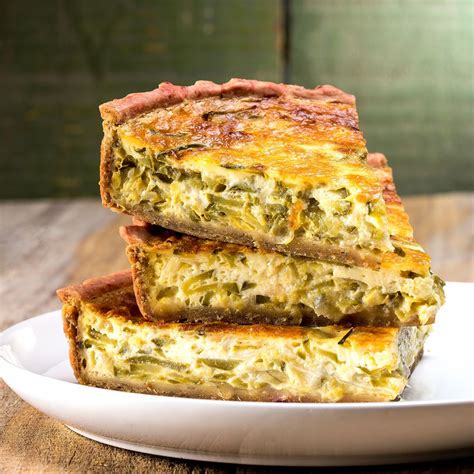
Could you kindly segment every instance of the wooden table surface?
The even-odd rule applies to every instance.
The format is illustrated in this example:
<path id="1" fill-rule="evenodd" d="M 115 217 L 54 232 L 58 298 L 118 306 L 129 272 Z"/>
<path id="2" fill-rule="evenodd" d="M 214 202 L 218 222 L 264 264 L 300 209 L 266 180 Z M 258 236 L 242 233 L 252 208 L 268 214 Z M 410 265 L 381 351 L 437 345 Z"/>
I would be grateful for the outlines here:
<path id="1" fill-rule="evenodd" d="M 33 316 L 60 307 L 54 295 L 57 288 L 93 276 L 127 267 L 123 243 L 117 233 L 117 227 L 130 221 L 128 217 L 115 214 L 102 208 L 98 199 L 75 200 L 44 200 L 0 203 L 0 263 L 1 269 L 0 292 L 0 331 L 15 323 Z M 56 421 L 33 409 L 13 393 L 4 383 L 0 381 L 0 472 L 148 472 L 205 473 L 237 472 L 241 473 L 290 472 L 290 469 L 227 465 L 177 460 L 131 452 L 99 444 L 75 434 Z M 474 194 L 457 193 L 406 198 L 405 202 L 418 240 L 432 256 L 432 269 L 446 280 L 463 281 L 474 281 Z M 291 469 L 291 472 L 319 472 L 382 473 L 391 472 L 414 473 L 474 472 L 474 459 L 462 459 L 439 462 L 394 466 L 347 468 Z"/>

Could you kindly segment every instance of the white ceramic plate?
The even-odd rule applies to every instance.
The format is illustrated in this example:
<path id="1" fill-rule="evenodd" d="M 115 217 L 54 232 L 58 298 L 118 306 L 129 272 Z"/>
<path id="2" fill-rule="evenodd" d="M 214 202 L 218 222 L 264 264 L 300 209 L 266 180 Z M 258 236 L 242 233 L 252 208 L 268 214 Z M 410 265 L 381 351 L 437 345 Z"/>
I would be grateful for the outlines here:
<path id="1" fill-rule="evenodd" d="M 119 392 L 78 385 L 69 366 L 59 310 L 21 322 L 0 334 L 0 374 L 8 385 L 29 404 L 64 423 L 80 434 L 101 442 L 137 451 L 180 458 L 224 462 L 275 465 L 355 465 L 406 462 L 469 454 L 474 451 L 474 331 L 472 301 L 474 294 L 474 283 L 449 283 L 446 288 L 447 302 L 440 312 L 434 330 L 427 343 L 424 358 L 415 370 L 402 401 L 389 403 L 343 404 L 312 404 L 217 401 L 167 397 Z"/>

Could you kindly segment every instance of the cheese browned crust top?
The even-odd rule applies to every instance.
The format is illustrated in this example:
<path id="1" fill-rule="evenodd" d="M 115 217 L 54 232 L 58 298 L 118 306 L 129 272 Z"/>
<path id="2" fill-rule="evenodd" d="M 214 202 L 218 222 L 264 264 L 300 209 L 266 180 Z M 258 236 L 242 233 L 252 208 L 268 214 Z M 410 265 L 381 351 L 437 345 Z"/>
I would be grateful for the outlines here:
<path id="1" fill-rule="evenodd" d="M 104 104 L 100 107 L 104 123 L 101 168 L 101 192 L 104 205 L 139 217 L 145 221 L 201 237 L 270 248 L 284 252 L 376 267 L 380 264 L 379 252 L 393 249 L 387 227 L 387 218 L 382 186 L 373 168 L 368 165 L 364 138 L 358 127 L 358 118 L 353 97 L 331 86 L 324 86 L 309 90 L 301 87 L 237 79 L 221 86 L 203 80 L 190 87 L 174 86 L 168 83 L 149 93 L 135 94 Z"/>

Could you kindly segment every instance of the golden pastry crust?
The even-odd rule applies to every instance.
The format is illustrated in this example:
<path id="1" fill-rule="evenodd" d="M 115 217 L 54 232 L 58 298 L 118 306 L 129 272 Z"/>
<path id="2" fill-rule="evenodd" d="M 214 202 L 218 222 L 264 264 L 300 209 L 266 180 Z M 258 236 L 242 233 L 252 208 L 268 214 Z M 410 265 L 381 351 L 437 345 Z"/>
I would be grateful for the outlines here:
<path id="1" fill-rule="evenodd" d="M 123 270 L 109 275 L 87 279 L 82 284 L 65 287 L 57 290 L 57 297 L 64 303 L 73 302 L 79 300 L 91 301 L 97 297 L 102 297 L 106 293 L 121 289 L 132 284 L 131 274 L 129 270 Z"/>
<path id="2" fill-rule="evenodd" d="M 157 108 L 164 108 L 188 100 L 198 100 L 214 96 L 229 97 L 253 95 L 262 97 L 281 96 L 290 95 L 296 97 L 328 102 L 337 102 L 355 106 L 355 97 L 329 85 L 318 86 L 313 89 L 308 89 L 298 86 L 253 80 L 237 79 L 232 79 L 228 82 L 221 85 L 208 81 L 198 81 L 192 86 L 180 86 L 167 82 L 161 83 L 157 89 L 149 92 L 128 94 L 125 98 L 115 100 L 102 104 L 100 108 L 102 118 L 115 124 L 119 124 Z"/>

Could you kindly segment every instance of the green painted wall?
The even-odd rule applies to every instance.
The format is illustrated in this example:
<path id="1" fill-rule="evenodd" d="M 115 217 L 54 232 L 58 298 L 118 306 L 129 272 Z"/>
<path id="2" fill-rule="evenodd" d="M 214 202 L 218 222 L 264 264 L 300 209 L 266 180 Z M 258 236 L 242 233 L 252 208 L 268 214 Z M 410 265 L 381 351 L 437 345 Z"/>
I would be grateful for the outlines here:
<path id="1" fill-rule="evenodd" d="M 292 82 L 312 86 L 319 83 L 332 83 L 357 95 L 362 125 L 371 149 L 386 152 L 395 168 L 397 182 L 401 192 L 414 193 L 469 189 L 473 187 L 473 147 L 474 1 L 312 0 L 171 0 L 123 1 L 61 0 L 41 2 L 7 2 L 0 17 L 0 77 L 3 93 L 0 109 L 0 135 L 3 145 L 0 149 L 0 198 L 97 195 L 99 147 L 101 131 L 97 107 L 100 103 L 133 91 L 148 90 L 165 80 L 187 84 L 203 78 L 222 82 L 236 76 L 281 81 L 286 77 Z M 289 30 L 284 28 L 285 12 L 289 12 Z"/>
<path id="2" fill-rule="evenodd" d="M 30 0 L 6 3 L 0 16 L 2 97 L 0 114 L 1 148 L 0 198 L 58 196 L 97 195 L 99 149 L 101 126 L 97 108 L 100 103 L 133 91 L 150 90 L 163 80 L 186 84 L 205 78 L 222 82 L 233 76 L 250 77 L 280 81 L 281 62 L 279 49 L 280 0 L 215 1 L 209 0 L 146 1 L 72 0 L 39 2 Z"/>
<path id="3" fill-rule="evenodd" d="M 395 172 L 395 179 L 401 193 L 423 193 L 474 189 L 474 2 L 467 0 L 360 0 L 344 1 L 322 0 L 296 0 L 291 2 L 292 26 L 290 65 L 290 76 L 292 81 L 308 86 L 318 83 L 331 83 L 356 95 L 361 123 L 370 150 L 385 152 Z"/>

